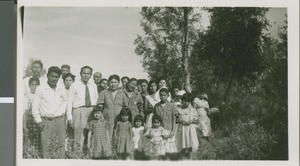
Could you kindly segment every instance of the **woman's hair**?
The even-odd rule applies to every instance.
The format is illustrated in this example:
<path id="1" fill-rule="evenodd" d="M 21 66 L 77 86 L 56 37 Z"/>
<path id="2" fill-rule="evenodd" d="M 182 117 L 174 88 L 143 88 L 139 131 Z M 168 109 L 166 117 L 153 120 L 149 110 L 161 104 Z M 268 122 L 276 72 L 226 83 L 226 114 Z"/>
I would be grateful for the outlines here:
<path id="1" fill-rule="evenodd" d="M 134 126 L 136 121 L 141 121 L 142 122 L 142 126 L 144 126 L 144 119 L 142 115 L 137 115 L 134 119 Z"/>
<path id="2" fill-rule="evenodd" d="M 109 76 L 108 82 L 109 82 L 113 79 L 116 79 L 119 83 L 120 81 L 120 77 L 118 75 L 114 74 L 114 75 Z"/>
<path id="3" fill-rule="evenodd" d="M 138 84 L 146 83 L 148 86 L 148 81 L 145 79 L 140 79 L 138 82 Z"/>
<path id="4" fill-rule="evenodd" d="M 132 120 L 132 114 L 130 108 L 126 106 L 123 106 L 120 112 L 119 117 L 119 121 L 123 120 L 122 119 L 123 114 L 124 115 L 128 115 L 128 120 L 131 124 Z"/>
<path id="5" fill-rule="evenodd" d="M 125 79 L 127 79 L 129 82 L 129 77 L 125 76 L 121 78 L 121 82 L 122 81 Z"/>
<path id="6" fill-rule="evenodd" d="M 153 124 L 155 120 L 158 120 L 162 125 L 163 120 L 162 122 L 162 117 L 156 114 L 154 116 L 153 114 L 152 121 Z"/>
<path id="7" fill-rule="evenodd" d="M 62 77 L 64 82 L 66 79 L 66 78 L 71 77 L 71 78 L 73 81 L 74 83 L 75 79 L 75 75 L 71 74 L 72 73 L 68 73 L 66 74 Z"/>
<path id="8" fill-rule="evenodd" d="M 161 90 L 160 88 L 159 94 L 162 92 L 164 92 L 168 94 L 169 96 L 169 90 L 166 88 L 162 88 Z"/>
<path id="9" fill-rule="evenodd" d="M 192 94 L 187 92 L 188 93 L 183 94 L 181 98 L 182 101 L 188 102 L 192 102 L 193 100 L 193 95 Z"/>
<path id="10" fill-rule="evenodd" d="M 157 84 L 158 83 L 154 80 L 150 80 L 148 84 L 148 86 L 147 90 L 149 94 L 151 94 L 150 87 L 152 83 L 153 85 L 153 82 L 156 86 L 157 87 L 158 87 Z"/>
<path id="11" fill-rule="evenodd" d="M 36 81 L 38 84 L 39 86 L 40 84 L 39 78 L 35 77 L 31 77 L 29 80 L 29 85 L 34 81 Z"/>

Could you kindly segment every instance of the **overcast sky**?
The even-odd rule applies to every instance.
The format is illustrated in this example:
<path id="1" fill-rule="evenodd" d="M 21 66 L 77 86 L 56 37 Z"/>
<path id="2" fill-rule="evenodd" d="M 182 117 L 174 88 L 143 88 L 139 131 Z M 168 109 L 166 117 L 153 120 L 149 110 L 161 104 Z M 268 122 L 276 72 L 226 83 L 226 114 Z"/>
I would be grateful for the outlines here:
<path id="1" fill-rule="evenodd" d="M 24 50 L 24 65 L 28 65 L 28 58 L 41 59 L 46 69 L 51 66 L 60 66 L 63 64 L 69 64 L 71 67 L 71 72 L 78 76 L 81 67 L 85 65 L 89 65 L 96 71 L 100 71 L 105 79 L 112 74 L 117 74 L 121 77 L 125 75 L 138 78 L 147 78 L 148 74 L 144 70 L 141 63 L 142 57 L 136 55 L 134 51 L 135 49 L 134 40 L 138 34 L 144 34 L 140 23 L 140 8 L 134 8 L 116 7 L 112 8 L 104 7 L 28 7 L 25 9 L 24 26 L 24 42 L 23 46 Z M 273 8 L 267 13 L 267 17 L 272 25 L 269 31 L 276 39 L 277 37 L 278 27 L 282 26 L 285 19 L 286 8 Z M 204 12 L 201 24 L 205 27 L 210 24 L 208 16 Z"/>

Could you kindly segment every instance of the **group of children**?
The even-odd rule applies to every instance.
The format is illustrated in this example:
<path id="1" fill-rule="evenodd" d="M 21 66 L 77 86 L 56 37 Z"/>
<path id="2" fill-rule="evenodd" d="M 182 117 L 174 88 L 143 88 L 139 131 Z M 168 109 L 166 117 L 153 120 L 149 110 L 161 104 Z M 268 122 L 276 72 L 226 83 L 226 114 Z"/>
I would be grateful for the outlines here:
<path id="1" fill-rule="evenodd" d="M 89 122 L 87 127 L 90 131 L 89 141 L 88 145 L 93 159 L 109 159 L 113 157 L 120 159 L 148 160 L 153 159 L 163 160 L 176 158 L 189 159 L 192 152 L 197 151 L 199 147 L 199 136 L 209 137 L 211 133 L 210 125 L 210 121 L 207 115 L 208 104 L 206 100 L 207 96 L 206 94 L 202 94 L 200 98 L 194 98 L 190 93 L 186 93 L 181 96 L 181 105 L 177 106 L 168 100 L 169 96 L 169 91 L 166 87 L 159 90 L 160 102 L 155 105 L 152 113 L 151 113 L 146 117 L 137 114 L 133 120 L 130 108 L 128 107 L 123 107 L 114 126 L 113 138 L 109 138 L 109 134 L 110 126 L 109 122 L 105 120 L 102 113 L 103 111 L 102 107 L 95 106 L 92 113 L 94 119 Z"/>

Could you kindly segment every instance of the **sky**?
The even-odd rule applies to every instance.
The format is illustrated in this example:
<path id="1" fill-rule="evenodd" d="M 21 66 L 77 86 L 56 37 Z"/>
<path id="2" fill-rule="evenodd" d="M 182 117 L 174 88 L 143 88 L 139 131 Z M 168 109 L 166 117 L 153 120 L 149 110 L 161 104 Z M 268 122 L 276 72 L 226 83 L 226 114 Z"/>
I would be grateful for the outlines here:
<path id="1" fill-rule="evenodd" d="M 134 39 L 136 39 L 138 34 L 142 35 L 143 31 L 140 25 L 141 16 L 139 13 L 141 8 L 111 7 L 25 7 L 23 43 L 24 55 L 24 66 L 27 66 L 29 58 L 38 59 L 42 61 L 46 69 L 52 66 L 60 66 L 68 63 L 71 67 L 71 72 L 79 78 L 80 68 L 86 65 L 91 66 L 94 70 L 94 72 L 99 71 L 103 74 L 103 78 L 107 78 L 114 73 L 120 76 L 125 76 L 140 78 L 149 78 L 141 63 L 142 57 L 135 54 L 135 50 Z M 278 28 L 282 26 L 285 19 L 286 8 L 272 8 L 266 15 L 272 26 L 269 31 L 274 38 L 277 38 Z M 205 29 L 209 24 L 209 19 L 208 14 L 204 12 L 202 15 L 202 24 Z"/>

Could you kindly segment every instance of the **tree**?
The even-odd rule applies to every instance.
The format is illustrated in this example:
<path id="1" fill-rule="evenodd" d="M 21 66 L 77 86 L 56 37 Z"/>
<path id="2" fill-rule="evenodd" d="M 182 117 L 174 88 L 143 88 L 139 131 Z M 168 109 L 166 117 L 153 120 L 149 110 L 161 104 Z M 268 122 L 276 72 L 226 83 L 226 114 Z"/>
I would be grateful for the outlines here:
<path id="1" fill-rule="evenodd" d="M 200 56 L 201 61 L 207 60 L 213 67 L 213 74 L 222 82 L 227 83 L 227 87 L 224 93 L 223 99 L 225 102 L 231 86 L 236 82 L 245 85 L 255 81 L 258 75 L 262 72 L 264 67 L 262 63 L 261 47 L 262 45 L 263 30 L 267 28 L 268 24 L 265 14 L 268 9 L 264 8 L 208 8 L 207 10 L 210 14 L 210 25 L 208 28 L 207 32 L 203 37 L 201 45 L 196 44 L 194 48 L 198 47 L 202 48 Z"/>
<path id="2" fill-rule="evenodd" d="M 197 32 L 201 29 L 199 24 L 200 14 L 198 8 L 180 7 L 143 7 L 141 13 L 142 17 L 141 24 L 145 33 L 144 37 L 139 34 L 135 42 L 137 46 L 135 51 L 138 55 L 143 56 L 143 66 L 146 70 L 152 79 L 157 79 L 164 76 L 171 87 L 180 87 L 184 83 L 188 88 L 190 85 L 190 73 L 189 60 L 192 47 L 197 40 Z"/>

